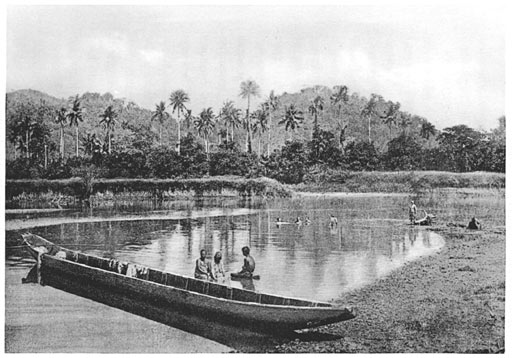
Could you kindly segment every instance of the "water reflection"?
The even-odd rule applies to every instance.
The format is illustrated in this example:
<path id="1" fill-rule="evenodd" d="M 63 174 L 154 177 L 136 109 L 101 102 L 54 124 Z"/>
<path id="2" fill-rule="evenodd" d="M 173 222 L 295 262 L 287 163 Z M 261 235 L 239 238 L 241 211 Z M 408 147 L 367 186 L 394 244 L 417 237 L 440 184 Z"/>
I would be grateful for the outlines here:
<path id="1" fill-rule="evenodd" d="M 394 218 L 377 218 L 369 214 L 365 207 L 361 211 L 336 208 L 340 203 L 322 203 L 302 203 L 294 211 L 273 207 L 248 212 L 224 211 L 220 213 L 212 209 L 202 209 L 210 214 L 203 217 L 196 215 L 177 219 L 155 220 L 84 222 L 49 226 L 31 230 L 36 233 L 70 248 L 189 276 L 193 276 L 194 262 L 202 248 L 206 249 L 210 258 L 217 250 L 222 253 L 225 269 L 230 272 L 238 272 L 243 265 L 242 246 L 251 246 L 251 254 L 256 260 L 256 273 L 262 276 L 260 280 L 251 282 L 229 281 L 230 285 L 276 294 L 320 300 L 334 299 L 345 291 L 367 284 L 409 261 L 423 255 L 430 254 L 444 245 L 443 239 L 435 233 L 400 224 Z M 311 225 L 298 225 L 292 222 L 296 216 L 310 216 Z M 340 219 L 338 225 L 331 226 L 329 220 L 332 212 Z M 277 217 L 289 218 L 290 224 L 275 225 Z"/>

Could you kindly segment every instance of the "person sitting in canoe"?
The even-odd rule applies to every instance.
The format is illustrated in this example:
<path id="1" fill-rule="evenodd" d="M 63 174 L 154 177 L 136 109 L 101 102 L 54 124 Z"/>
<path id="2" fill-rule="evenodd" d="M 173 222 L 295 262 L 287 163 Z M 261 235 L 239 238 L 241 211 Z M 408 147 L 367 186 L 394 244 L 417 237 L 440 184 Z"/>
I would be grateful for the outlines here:
<path id="1" fill-rule="evenodd" d="M 210 279 L 215 282 L 219 283 L 223 283 L 225 280 L 225 272 L 224 267 L 222 261 L 222 256 L 221 252 L 216 252 L 214 256 L 214 258 L 213 262 L 211 266 L 210 275 Z"/>
<path id="2" fill-rule="evenodd" d="M 207 253 L 205 249 L 200 250 L 200 256 L 196 261 L 194 276 L 197 279 L 208 280 L 209 275 L 210 271 L 210 267 L 209 263 L 206 258 Z"/>
<path id="3" fill-rule="evenodd" d="M 467 227 L 467 229 L 474 230 L 479 230 L 481 229 L 481 225 L 475 217 L 473 217 L 469 223 Z"/>
<path id="4" fill-rule="evenodd" d="M 251 255 L 250 257 L 250 249 L 247 245 L 242 248 L 242 252 L 244 256 L 244 264 L 241 271 L 237 274 L 238 277 L 242 277 L 251 278 L 255 269 L 255 261 Z"/>

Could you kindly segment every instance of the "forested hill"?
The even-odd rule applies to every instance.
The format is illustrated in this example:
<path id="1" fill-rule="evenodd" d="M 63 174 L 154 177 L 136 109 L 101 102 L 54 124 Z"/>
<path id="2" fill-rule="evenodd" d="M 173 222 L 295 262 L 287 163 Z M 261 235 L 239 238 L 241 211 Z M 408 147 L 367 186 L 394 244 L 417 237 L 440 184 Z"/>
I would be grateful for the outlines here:
<path id="1" fill-rule="evenodd" d="M 309 153 L 309 165 L 326 164 L 331 167 L 371 170 L 379 168 L 394 169 L 414 168 L 437 169 L 441 157 L 449 158 L 443 169 L 457 171 L 488 170 L 484 163 L 493 163 L 490 170 L 503 167 L 505 142 L 505 116 L 496 120 L 496 129 L 486 133 L 461 125 L 448 128 L 436 128 L 425 118 L 403 111 L 399 102 L 390 101 L 376 94 L 366 98 L 350 92 L 346 86 L 316 86 L 304 89 L 297 93 L 269 94 L 258 93 L 258 86 L 252 82 L 255 87 L 251 98 L 250 121 L 252 150 L 259 156 L 283 149 L 286 144 L 298 139 Z M 95 151 L 100 155 L 136 150 L 148 155 L 150 149 L 160 145 L 175 150 L 178 140 L 178 124 L 168 98 L 156 98 L 154 102 L 160 105 L 162 115 L 159 120 L 154 116 L 157 108 L 146 109 L 129 100 L 114 98 L 112 94 L 86 93 L 62 99 L 34 90 L 20 90 L 7 93 L 6 104 L 7 134 L 7 160 L 23 157 L 41 161 L 46 147 L 45 160 L 67 159 L 75 156 L 78 141 L 78 157 L 91 156 Z M 235 109 L 232 103 L 222 108 L 210 108 L 208 103 L 201 104 L 202 113 L 188 113 L 185 107 L 181 119 L 181 139 L 190 133 L 209 152 L 216 153 L 222 140 L 233 138 L 234 145 L 245 152 L 247 146 L 246 108 Z M 81 120 L 71 122 L 73 102 L 82 112 Z M 59 110 L 64 119 L 58 124 Z M 191 97 L 184 105 L 195 102 Z M 61 129 L 64 140 L 63 147 L 61 141 Z M 227 112 L 236 115 L 228 117 Z"/>
<path id="2" fill-rule="evenodd" d="M 281 147 L 287 139 L 296 139 L 311 140 L 315 116 L 310 110 L 313 101 L 319 97 L 323 101 L 317 115 L 319 128 L 332 132 L 338 139 L 344 128 L 344 142 L 371 140 L 379 152 L 385 151 L 387 142 L 402 133 L 421 134 L 423 125 L 423 139 L 432 141 L 437 132 L 426 119 L 400 111 L 399 104 L 384 100 L 381 96 L 374 95 L 371 102 L 366 98 L 346 91 L 340 94 L 340 86 L 333 89 L 323 86 L 302 89 L 299 93 L 285 93 L 277 96 L 278 106 L 272 114 L 268 129 L 270 133 L 263 133 L 260 140 L 259 135 L 254 136 L 253 148 L 256 152 L 260 147 L 262 154 L 270 138 L 272 150 Z M 100 116 L 110 104 L 119 114 L 113 142 L 120 146 L 127 138 L 145 134 L 140 132 L 136 134 L 132 130 L 149 130 L 156 138 L 160 130 L 160 123 L 151 121 L 153 109 L 145 109 L 128 100 L 115 98 L 109 93 L 102 94 L 86 92 L 78 97 L 83 108 L 83 122 L 79 123 L 79 130 L 82 135 L 95 134 L 103 139 L 104 129 L 100 124 Z M 7 93 L 7 113 L 11 112 L 16 104 L 24 102 L 39 103 L 43 102 L 55 111 L 63 107 L 68 108 L 73 98 L 60 99 L 39 91 L 29 89 Z M 302 112 L 303 121 L 297 121 L 297 128 L 286 130 L 285 124 L 279 124 L 290 105 L 294 105 L 297 110 Z M 162 134 L 162 141 L 173 146 L 177 139 L 177 125 L 175 120 L 169 119 L 161 126 Z M 74 130 L 68 125 L 64 128 L 65 152 L 69 155 L 73 154 Z M 45 121 L 52 131 L 52 139 L 58 144 L 59 126 L 50 115 Z M 246 137 L 242 126 L 235 130 L 235 139 L 244 149 Z M 218 122 L 211 136 L 215 143 L 215 133 L 221 131 L 225 126 Z M 185 123 L 183 130 L 196 133 L 192 123 Z M 8 154 L 10 158 L 13 154 L 13 147 L 8 145 Z M 253 101 L 265 101 L 267 96 L 262 96 Z M 362 111 L 368 106 L 368 116 L 362 115 Z M 425 133 L 425 128 L 430 129 L 430 135 Z M 213 108 L 215 114 L 221 109 Z M 241 113 L 245 113 L 245 109 L 241 108 Z M 156 104 L 161 99 L 155 99 Z M 367 132 L 370 123 L 370 133 Z"/>

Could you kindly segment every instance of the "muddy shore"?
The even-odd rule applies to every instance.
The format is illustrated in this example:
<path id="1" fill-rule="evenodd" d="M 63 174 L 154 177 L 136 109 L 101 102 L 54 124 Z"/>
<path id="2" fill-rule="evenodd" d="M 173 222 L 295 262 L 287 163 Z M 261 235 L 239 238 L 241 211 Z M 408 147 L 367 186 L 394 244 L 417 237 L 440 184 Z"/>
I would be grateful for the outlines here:
<path id="1" fill-rule="evenodd" d="M 437 353 L 444 352 L 467 353 L 485 353 L 504 352 L 505 302 L 505 227 L 497 225 L 477 232 L 442 224 L 434 229 L 446 238 L 446 246 L 436 254 L 408 264 L 373 284 L 347 294 L 339 298 L 338 302 L 357 307 L 358 317 L 352 320 L 310 330 L 311 339 L 295 339 L 278 343 L 270 352 L 303 353 L 325 352 L 372 353 Z"/>

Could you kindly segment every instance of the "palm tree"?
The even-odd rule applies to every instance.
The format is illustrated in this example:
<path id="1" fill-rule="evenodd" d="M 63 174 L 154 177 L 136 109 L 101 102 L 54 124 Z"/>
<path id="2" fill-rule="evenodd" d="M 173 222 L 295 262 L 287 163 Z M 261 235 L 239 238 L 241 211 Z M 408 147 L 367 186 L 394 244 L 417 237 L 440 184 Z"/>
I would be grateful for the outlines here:
<path id="1" fill-rule="evenodd" d="M 78 158 L 79 154 L 79 134 L 78 130 L 79 122 L 83 122 L 83 114 L 80 101 L 78 96 L 77 94 L 72 103 L 71 109 L 68 111 L 67 116 L 70 122 L 70 126 L 75 126 L 76 128 L 76 155 Z"/>
<path id="2" fill-rule="evenodd" d="M 101 140 L 95 135 L 97 134 L 92 134 L 88 133 L 85 137 L 82 137 L 82 144 L 84 151 L 85 155 L 91 155 L 91 156 L 101 152 L 102 145 Z"/>
<path id="3" fill-rule="evenodd" d="M 337 106 L 336 114 L 338 118 L 339 122 L 338 123 L 338 127 L 342 130 L 347 127 L 343 123 L 341 116 L 341 111 L 342 105 L 346 104 L 349 100 L 348 91 L 348 87 L 343 85 L 335 86 L 334 89 L 335 92 L 331 95 L 330 100 L 333 107 Z M 340 132 L 340 138 L 344 137 L 344 132 Z"/>
<path id="4" fill-rule="evenodd" d="M 229 133 L 229 127 L 231 127 L 231 141 L 234 141 L 234 129 L 239 127 L 241 123 L 240 117 L 241 113 L 240 109 L 235 108 L 233 101 L 225 101 L 219 115 L 219 119 L 223 121 Z"/>
<path id="5" fill-rule="evenodd" d="M 369 143 L 371 143 L 371 119 L 377 112 L 377 104 L 381 96 L 374 94 L 372 94 L 370 99 L 367 103 L 366 105 L 361 112 L 362 116 L 367 118 L 368 120 L 368 133 Z"/>
<path id="6" fill-rule="evenodd" d="M 67 109 L 63 107 L 59 110 L 57 110 L 56 115 L 55 122 L 60 125 L 60 156 L 62 160 L 64 157 L 64 127 L 67 121 Z"/>
<path id="7" fill-rule="evenodd" d="M 162 130 L 163 124 L 170 116 L 166 109 L 165 101 L 161 101 L 160 103 L 156 105 L 155 111 L 153 112 L 151 120 L 158 120 L 160 124 L 159 129 L 159 143 L 162 144 Z"/>
<path id="8" fill-rule="evenodd" d="M 401 117 L 398 123 L 398 124 L 402 129 L 402 134 L 405 135 L 406 133 L 407 128 L 412 124 L 411 115 L 408 113 L 404 113 Z"/>
<path id="9" fill-rule="evenodd" d="M 204 140 L 207 157 L 209 157 L 209 147 L 208 136 L 212 133 L 215 126 L 215 117 L 213 111 L 211 107 L 202 110 L 198 118 L 194 122 L 195 127 L 199 134 L 202 138 Z"/>
<path id="10" fill-rule="evenodd" d="M 317 96 L 311 103 L 309 107 L 308 108 L 309 113 L 314 116 L 314 123 L 313 134 L 318 132 L 318 115 L 323 111 L 324 107 L 324 100 L 321 96 Z"/>
<path id="11" fill-rule="evenodd" d="M 399 112 L 400 106 L 401 106 L 399 102 L 394 103 L 390 100 L 388 103 L 388 108 L 384 115 L 380 116 L 380 117 L 386 125 L 388 125 L 390 132 L 390 136 L 391 138 L 391 133 L 392 125 L 396 125 L 398 122 L 400 118 L 400 110 Z"/>
<path id="12" fill-rule="evenodd" d="M 248 80 L 241 83 L 240 88 L 240 96 L 243 98 L 247 98 L 248 102 L 247 103 L 246 122 L 245 126 L 247 130 L 247 151 L 250 152 L 252 151 L 251 142 L 251 134 L 250 111 L 250 100 L 251 96 L 259 96 L 260 90 L 259 85 L 255 82 L 251 80 Z"/>
<path id="13" fill-rule="evenodd" d="M 298 128 L 299 128 L 304 118 L 303 116 L 303 112 L 295 108 L 293 104 L 288 107 L 285 107 L 285 112 L 283 117 L 279 124 L 283 124 L 285 125 L 285 129 L 288 133 L 289 128 L 292 132 L 293 131 Z M 291 140 L 291 133 L 289 139 Z"/>
<path id="14" fill-rule="evenodd" d="M 108 154 L 111 154 L 111 131 L 113 131 L 117 122 L 117 119 L 118 115 L 115 110 L 114 110 L 112 105 L 110 105 L 105 109 L 104 113 L 99 116 L 101 118 L 100 124 L 104 125 L 107 131 L 108 145 Z"/>
<path id="15" fill-rule="evenodd" d="M 271 140 L 270 136 L 271 132 L 270 130 L 272 121 L 272 115 L 275 110 L 279 107 L 279 101 L 278 97 L 274 95 L 274 91 L 272 90 L 269 95 L 265 103 L 266 103 L 266 108 L 268 112 L 268 134 L 267 153 L 267 157 L 270 157 L 270 148 Z"/>
<path id="16" fill-rule="evenodd" d="M 186 114 L 187 109 L 185 105 L 186 102 L 189 102 L 189 97 L 187 93 L 180 89 L 175 91 L 171 93 L 170 98 L 170 104 L 173 108 L 172 113 L 177 112 L 178 138 L 177 151 L 180 155 L 181 132 L 180 134 L 180 113 Z"/>
<path id="17" fill-rule="evenodd" d="M 269 111 L 268 110 L 267 103 L 262 103 L 261 108 L 256 111 L 252 114 L 254 120 L 253 123 L 253 132 L 258 134 L 258 156 L 261 156 L 261 139 L 262 135 L 268 128 L 268 122 L 269 114 L 268 116 Z"/>
<path id="18" fill-rule="evenodd" d="M 422 137 L 427 140 L 431 137 L 429 136 L 434 136 L 436 132 L 435 126 L 426 120 L 422 123 L 420 133 L 421 137 Z"/>

